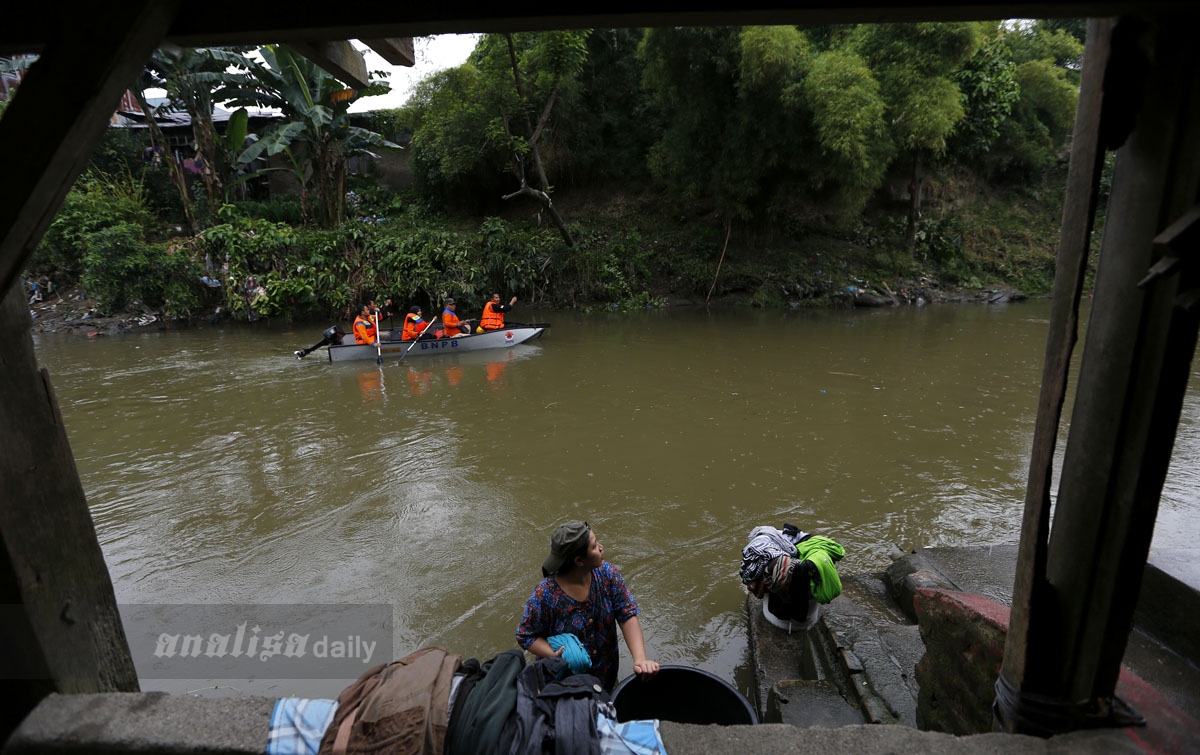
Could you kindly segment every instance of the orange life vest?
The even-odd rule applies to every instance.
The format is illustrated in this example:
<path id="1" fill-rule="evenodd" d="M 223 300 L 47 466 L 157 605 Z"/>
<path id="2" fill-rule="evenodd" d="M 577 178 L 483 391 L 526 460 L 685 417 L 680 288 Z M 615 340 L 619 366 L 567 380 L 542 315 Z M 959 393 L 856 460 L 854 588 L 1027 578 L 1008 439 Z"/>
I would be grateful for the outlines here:
<path id="1" fill-rule="evenodd" d="M 421 317 L 414 313 L 408 313 L 405 318 L 402 334 L 402 340 L 406 341 L 417 339 L 425 328 L 425 323 Z"/>
<path id="2" fill-rule="evenodd" d="M 460 321 L 455 312 L 452 311 L 447 308 L 442 312 L 442 320 L 444 328 L 444 337 L 453 338 L 461 334 Z"/>
<path id="3" fill-rule="evenodd" d="M 493 302 L 490 301 L 485 304 L 479 326 L 485 330 L 496 330 L 504 328 L 504 316 L 502 312 L 498 312 L 494 309 Z"/>
<path id="4" fill-rule="evenodd" d="M 374 345 L 376 338 L 376 325 L 369 319 L 359 315 L 356 319 L 353 325 L 353 330 L 356 343 Z"/>

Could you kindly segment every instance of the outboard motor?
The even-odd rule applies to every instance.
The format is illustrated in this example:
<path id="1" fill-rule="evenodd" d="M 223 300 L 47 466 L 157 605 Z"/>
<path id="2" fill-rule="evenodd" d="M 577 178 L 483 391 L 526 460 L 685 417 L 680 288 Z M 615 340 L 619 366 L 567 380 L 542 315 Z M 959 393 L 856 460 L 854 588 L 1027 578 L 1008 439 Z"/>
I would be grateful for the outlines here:
<path id="1" fill-rule="evenodd" d="M 324 331 L 322 339 L 313 345 L 305 349 L 295 351 L 294 353 L 298 360 L 303 358 L 308 354 L 326 345 L 340 345 L 346 333 L 338 326 L 334 325 Z"/>

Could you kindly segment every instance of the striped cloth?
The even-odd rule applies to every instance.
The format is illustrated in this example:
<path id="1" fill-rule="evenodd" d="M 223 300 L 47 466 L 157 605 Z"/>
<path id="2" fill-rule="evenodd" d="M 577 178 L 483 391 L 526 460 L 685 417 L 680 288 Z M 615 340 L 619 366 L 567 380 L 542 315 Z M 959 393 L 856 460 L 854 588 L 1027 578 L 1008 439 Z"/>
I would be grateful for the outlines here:
<path id="1" fill-rule="evenodd" d="M 742 562 L 739 572 L 743 584 L 748 584 L 763 576 L 769 564 L 779 556 L 796 556 L 796 548 L 794 541 L 777 528 L 769 526 L 758 526 L 751 531 L 748 544 L 742 551 Z M 801 531 L 800 536 L 805 536 Z"/>
<path id="2" fill-rule="evenodd" d="M 657 719 L 639 720 L 620 722 L 616 721 L 616 713 L 611 703 L 599 705 L 596 724 L 601 755 L 668 755 L 660 734 Z"/>

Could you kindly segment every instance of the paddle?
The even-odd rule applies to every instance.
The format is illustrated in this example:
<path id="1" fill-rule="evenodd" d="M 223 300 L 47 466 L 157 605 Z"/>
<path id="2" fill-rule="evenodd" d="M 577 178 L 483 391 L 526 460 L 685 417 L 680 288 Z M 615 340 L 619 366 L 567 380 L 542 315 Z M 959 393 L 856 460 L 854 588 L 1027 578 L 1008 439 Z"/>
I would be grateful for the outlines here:
<path id="1" fill-rule="evenodd" d="M 377 354 L 377 365 L 382 366 L 381 337 L 379 322 L 378 312 L 373 314 L 373 318 L 376 332 L 375 334 L 376 338 Z"/>
<path id="2" fill-rule="evenodd" d="M 398 361 L 403 359 L 407 354 L 420 339 L 420 338 L 434 323 L 438 319 L 435 315 L 417 337 L 417 338 L 413 340 L 409 347 L 402 353 Z"/>

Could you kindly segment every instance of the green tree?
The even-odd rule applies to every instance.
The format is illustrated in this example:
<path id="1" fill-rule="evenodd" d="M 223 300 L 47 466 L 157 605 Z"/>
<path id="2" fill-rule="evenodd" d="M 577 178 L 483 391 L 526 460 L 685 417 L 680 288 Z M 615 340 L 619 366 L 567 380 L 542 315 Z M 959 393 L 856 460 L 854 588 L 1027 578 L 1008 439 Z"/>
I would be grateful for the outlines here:
<path id="1" fill-rule="evenodd" d="M 647 155 L 651 173 L 682 201 L 712 204 L 727 221 L 763 217 L 794 193 L 793 178 L 803 170 L 810 146 L 803 111 L 783 96 L 803 76 L 808 64 L 808 41 L 794 27 L 655 28 L 647 32 L 638 53 L 644 65 L 643 81 L 653 107 L 666 125 Z"/>
<path id="2" fill-rule="evenodd" d="M 965 115 L 962 94 L 953 76 L 960 66 L 974 54 L 981 41 L 982 26 L 977 23 L 866 24 L 856 27 L 850 39 L 850 46 L 867 61 L 878 80 L 887 106 L 886 118 L 895 148 L 911 160 L 910 202 L 907 225 L 906 244 L 910 254 L 915 247 L 924 174 L 923 161 L 927 155 L 939 155 L 945 151 L 948 139 Z"/>
<path id="3" fill-rule="evenodd" d="M 857 212 L 880 185 L 893 155 L 885 118 L 886 106 L 878 83 L 862 58 L 843 49 L 830 49 L 814 56 L 810 72 L 803 82 L 788 91 L 784 100 L 801 102 L 810 111 L 822 160 L 813 160 L 810 167 L 813 183 L 836 185 L 841 198 L 837 203 L 848 212 Z"/>
<path id="4" fill-rule="evenodd" d="M 985 43 L 953 75 L 963 98 L 964 117 L 950 139 L 950 149 L 958 159 L 965 161 L 978 160 L 989 152 L 1000 136 L 1000 129 L 1011 114 L 1014 105 L 1020 95 L 1020 88 L 1015 75 L 1016 67 L 1002 29 L 997 26 Z"/>
<path id="5" fill-rule="evenodd" d="M 488 143 L 487 134 L 491 116 L 482 97 L 475 95 L 481 80 L 474 63 L 468 62 L 458 67 L 438 72 L 418 83 L 402 111 L 406 122 L 413 134 L 409 147 L 415 179 L 421 190 L 445 206 L 456 202 L 484 215 L 503 190 L 501 180 L 508 158 L 499 147 Z"/>
<path id="6" fill-rule="evenodd" d="M 1024 62 L 1015 69 L 1015 77 L 1020 87 L 1020 96 L 1014 104 L 1012 116 L 1002 125 L 995 171 L 1011 180 L 1038 180 L 1057 162 L 1073 126 L 1078 90 L 1071 81 L 1067 70 L 1053 66 L 1048 60 Z"/>
<path id="7" fill-rule="evenodd" d="M 665 128 L 649 152 L 650 172 L 682 200 L 710 202 L 728 219 L 747 220 L 787 214 L 797 201 L 858 210 L 878 186 L 891 159 L 890 135 L 883 126 L 885 103 L 877 81 L 862 57 L 845 48 L 840 34 L 830 29 L 818 36 L 820 44 L 794 27 L 654 29 L 646 33 L 640 52 L 644 65 L 644 82 L 656 110 L 667 115 Z"/>
<path id="8" fill-rule="evenodd" d="M 1003 42 L 1012 52 L 1012 75 L 1019 93 L 1013 102 L 1010 115 L 1000 123 L 994 146 L 980 164 L 989 176 L 1027 183 L 1040 180 L 1057 163 L 1065 142 L 1071 133 L 1078 96 L 1078 66 L 1082 56 L 1082 41 L 1067 30 L 1040 21 L 1030 24 L 1005 24 Z"/>
<path id="9" fill-rule="evenodd" d="M 489 125 L 489 140 L 502 146 L 510 156 L 510 169 L 518 187 L 502 198 L 529 197 L 538 202 L 557 227 L 567 246 L 575 245 L 570 231 L 551 198 L 553 187 L 549 179 L 541 146 L 548 131 L 554 127 L 552 119 L 558 98 L 567 97 L 578 88 L 577 78 L 586 59 L 589 30 L 521 34 L 485 35 L 476 50 L 482 86 L 477 89 L 494 115 Z"/>
<path id="10" fill-rule="evenodd" d="M 514 162 L 509 140 L 496 126 L 499 98 L 497 91 L 512 92 L 511 60 L 505 43 L 490 62 L 482 48 L 463 66 L 438 72 L 419 82 L 402 111 L 403 122 L 413 132 L 410 153 L 414 176 L 421 191 L 445 206 L 461 208 L 482 216 L 500 212 L 500 195 L 511 193 Z M 635 54 L 643 31 L 634 29 L 593 30 L 586 38 L 587 50 L 580 73 L 562 85 L 554 103 L 550 126 L 539 133 L 538 152 L 553 156 L 552 163 L 543 165 L 551 185 L 617 180 L 627 184 L 631 179 L 646 176 L 645 152 L 657 134 L 660 122 L 649 112 L 640 89 L 641 67 Z M 531 157 L 526 164 L 533 176 Z M 480 68 L 492 68 L 486 76 Z M 522 44 L 520 34 L 513 41 Z"/>
<path id="11" fill-rule="evenodd" d="M 663 116 L 666 126 L 649 151 L 648 164 L 652 176 L 665 184 L 670 192 L 684 201 L 708 200 L 719 195 L 728 214 L 744 203 L 744 198 L 719 190 L 721 170 L 720 159 L 726 148 L 735 153 L 740 146 L 726 143 L 725 125 L 729 115 L 737 110 L 737 64 L 740 53 L 739 29 L 735 28 L 696 28 L 675 27 L 648 29 L 639 48 L 639 56 L 643 64 L 643 84 L 649 93 L 651 107 Z"/>
<path id="12" fill-rule="evenodd" d="M 625 186 L 648 175 L 645 160 L 646 151 L 664 123 L 648 110 L 646 98 L 640 86 L 641 66 L 637 58 L 637 49 L 644 32 L 640 29 L 595 29 L 587 36 L 587 55 L 568 97 L 559 96 L 555 105 L 555 126 L 548 134 L 547 149 L 553 152 L 558 184 L 574 183 L 594 185 L 598 182 L 614 181 Z"/>
<path id="13" fill-rule="evenodd" d="M 1070 72 L 1069 78 L 1073 84 L 1078 85 L 1081 72 L 1086 22 L 1082 19 L 1068 20 L 1038 20 L 1031 22 L 1010 23 L 1006 27 L 1006 40 L 1013 53 L 1014 63 L 1021 64 L 1027 62 L 1049 60 L 1056 67 Z"/>

